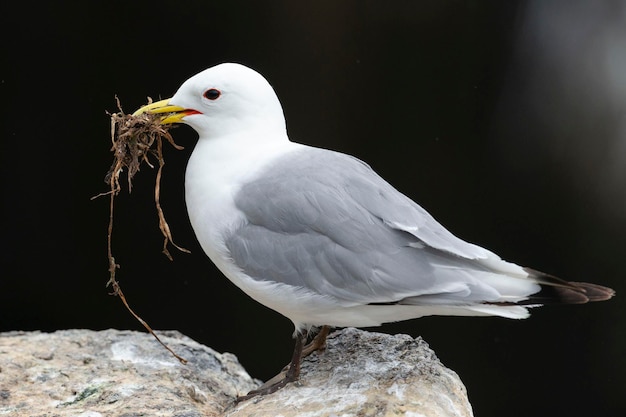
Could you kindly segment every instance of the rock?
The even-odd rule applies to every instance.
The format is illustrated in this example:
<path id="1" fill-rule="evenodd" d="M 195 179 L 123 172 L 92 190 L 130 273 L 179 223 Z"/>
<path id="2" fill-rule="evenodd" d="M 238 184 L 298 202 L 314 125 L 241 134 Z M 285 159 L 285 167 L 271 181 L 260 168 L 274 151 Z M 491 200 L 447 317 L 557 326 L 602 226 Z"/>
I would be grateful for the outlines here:
<path id="1" fill-rule="evenodd" d="M 414 339 L 406 335 L 391 336 L 352 329 L 345 329 L 329 335 L 327 351 L 310 355 L 304 362 L 300 380 L 271 395 L 254 398 L 236 405 L 235 397 L 257 387 L 259 383 L 250 377 L 230 353 L 220 354 L 176 332 L 159 332 L 160 337 L 176 352 L 189 361 L 187 365 L 180 364 L 148 334 L 129 331 L 108 330 L 104 331 L 68 330 L 49 334 L 37 332 L 12 332 L 0 334 L 0 415 L 54 417 L 58 416 L 93 417 L 169 416 L 174 417 L 226 416 L 230 417 L 255 416 L 404 416 L 408 417 L 473 416 L 465 388 L 456 374 L 443 366 L 421 338 Z"/>
<path id="2" fill-rule="evenodd" d="M 243 402 L 225 415 L 229 417 L 258 416 L 304 417 L 331 416 L 382 416 L 430 417 L 473 416 L 465 388 L 456 373 L 444 367 L 422 338 L 414 339 L 407 335 L 390 335 L 366 332 L 352 328 L 348 328 L 329 336 L 326 352 L 309 356 L 303 363 L 300 382 L 286 386 L 272 395 Z"/>
<path id="3" fill-rule="evenodd" d="M 171 416 L 184 417 L 219 416 L 234 402 L 236 397 L 259 385 L 244 371 L 233 354 L 220 354 L 176 332 L 158 332 L 160 338 L 178 354 L 188 360 L 188 364 L 183 365 L 155 341 L 150 334 L 128 331 L 116 331 L 64 330 L 49 334 L 37 332 L 12 332 L 0 334 L 0 415 L 19 416 L 125 417 L 140 416 Z"/>

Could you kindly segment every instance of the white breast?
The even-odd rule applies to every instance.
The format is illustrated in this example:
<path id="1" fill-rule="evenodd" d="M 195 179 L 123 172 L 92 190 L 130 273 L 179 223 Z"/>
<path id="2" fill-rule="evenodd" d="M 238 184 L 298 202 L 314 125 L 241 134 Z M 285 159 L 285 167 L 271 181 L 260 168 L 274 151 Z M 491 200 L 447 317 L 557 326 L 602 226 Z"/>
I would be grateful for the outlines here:
<path id="1" fill-rule="evenodd" d="M 304 146 L 289 141 L 286 136 L 278 136 L 273 140 L 266 137 L 259 141 L 257 136 L 248 134 L 244 135 L 205 139 L 200 138 L 191 156 L 186 170 L 185 193 L 187 208 L 192 226 L 203 249 L 215 264 L 232 280 L 232 266 L 224 244 L 224 231 L 246 220 L 243 215 L 235 206 L 233 197 L 243 185 L 276 158 Z"/>

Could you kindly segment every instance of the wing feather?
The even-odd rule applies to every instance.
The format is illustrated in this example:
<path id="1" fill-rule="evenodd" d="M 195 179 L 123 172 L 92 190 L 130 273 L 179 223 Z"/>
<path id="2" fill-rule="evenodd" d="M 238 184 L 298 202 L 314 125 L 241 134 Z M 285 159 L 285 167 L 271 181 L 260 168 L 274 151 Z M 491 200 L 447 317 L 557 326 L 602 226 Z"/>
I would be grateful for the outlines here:
<path id="1" fill-rule="evenodd" d="M 487 250 L 458 239 L 432 218 L 424 209 L 396 190 L 360 160 L 340 153 L 307 147 L 276 161 L 255 180 L 242 186 L 235 196 L 235 204 L 248 220 L 226 235 L 225 243 L 233 260 L 244 272 L 255 280 L 272 281 L 308 289 L 337 299 L 346 305 L 395 302 L 411 304 L 464 304 L 500 300 L 502 294 L 494 283 L 501 274 L 498 269 L 520 271 L 520 279 L 528 276 L 518 266 L 506 263 Z M 517 286 L 523 289 L 511 298 L 522 298 L 538 290 L 538 286 L 527 280 Z"/>

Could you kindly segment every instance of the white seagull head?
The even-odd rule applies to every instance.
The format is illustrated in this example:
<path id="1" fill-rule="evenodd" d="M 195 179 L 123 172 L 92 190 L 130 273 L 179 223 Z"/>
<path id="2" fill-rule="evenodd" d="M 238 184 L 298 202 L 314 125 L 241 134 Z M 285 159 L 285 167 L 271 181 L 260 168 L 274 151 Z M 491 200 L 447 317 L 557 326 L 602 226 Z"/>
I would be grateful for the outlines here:
<path id="1" fill-rule="evenodd" d="M 237 135 L 254 131 L 261 131 L 265 134 L 285 134 L 286 129 L 283 111 L 279 101 L 272 87 L 264 77 L 255 71 L 242 65 L 233 63 L 225 63 L 207 69 L 186 80 L 172 98 L 159 101 L 143 107 L 133 114 L 137 115 L 145 112 L 156 113 L 163 113 L 165 116 L 161 123 L 185 123 L 198 132 L 200 139 L 208 139 L 218 136 Z"/>

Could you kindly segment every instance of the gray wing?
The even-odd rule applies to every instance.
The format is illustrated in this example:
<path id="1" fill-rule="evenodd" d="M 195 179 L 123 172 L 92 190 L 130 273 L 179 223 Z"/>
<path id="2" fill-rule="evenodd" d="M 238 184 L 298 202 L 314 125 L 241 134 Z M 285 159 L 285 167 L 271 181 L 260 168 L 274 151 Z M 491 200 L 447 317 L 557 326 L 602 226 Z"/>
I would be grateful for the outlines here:
<path id="1" fill-rule="evenodd" d="M 306 288 L 321 294 L 332 296 L 346 303 L 435 302 L 465 302 L 497 299 L 499 295 L 492 287 L 482 282 L 480 277 L 493 272 L 477 259 L 485 259 L 492 255 L 489 251 L 458 239 L 437 222 L 422 208 L 388 184 L 364 163 L 347 155 L 317 148 L 305 148 L 278 159 L 255 180 L 243 186 L 235 197 L 235 204 L 246 216 L 247 222 L 230 231 L 224 240 L 234 262 L 248 275 L 256 280 L 273 281 Z"/>

